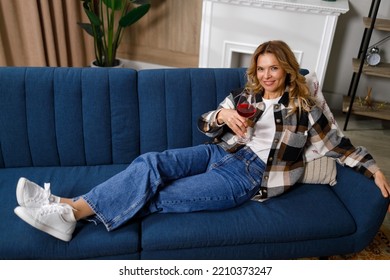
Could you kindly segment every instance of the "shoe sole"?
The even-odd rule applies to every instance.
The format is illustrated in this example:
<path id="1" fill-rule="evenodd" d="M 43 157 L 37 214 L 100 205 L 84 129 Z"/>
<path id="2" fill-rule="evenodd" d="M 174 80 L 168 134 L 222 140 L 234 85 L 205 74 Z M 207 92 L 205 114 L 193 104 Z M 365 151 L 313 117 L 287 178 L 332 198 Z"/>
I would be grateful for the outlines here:
<path id="1" fill-rule="evenodd" d="M 23 207 L 26 207 L 26 205 L 22 199 L 23 195 L 23 189 L 26 182 L 26 178 L 20 178 L 17 184 L 16 191 L 16 195 L 18 204 Z"/>
<path id="2" fill-rule="evenodd" d="M 52 228 L 37 221 L 32 217 L 28 214 L 24 212 L 22 207 L 19 206 L 14 209 L 15 214 L 24 221 L 35 228 L 66 242 L 70 241 L 72 237 L 72 235 L 62 233 Z"/>

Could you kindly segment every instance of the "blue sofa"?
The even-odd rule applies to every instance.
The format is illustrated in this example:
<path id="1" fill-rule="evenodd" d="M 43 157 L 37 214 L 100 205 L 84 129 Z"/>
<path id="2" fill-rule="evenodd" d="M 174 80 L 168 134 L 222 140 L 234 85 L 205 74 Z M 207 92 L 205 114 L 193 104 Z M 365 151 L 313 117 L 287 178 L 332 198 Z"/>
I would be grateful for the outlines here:
<path id="1" fill-rule="evenodd" d="M 12 210 L 17 206 L 15 191 L 18 178 L 24 176 L 40 184 L 50 181 L 53 194 L 70 197 L 78 196 L 122 170 L 138 155 L 147 152 L 200 144 L 209 140 L 197 130 L 197 120 L 201 113 L 214 109 L 230 90 L 241 86 L 245 83 L 244 69 L 172 69 L 146 70 L 77 68 L 21 67 L 0 67 L 0 198 L 1 204 L 0 259 L 287 259 L 352 253 L 362 250 L 372 241 L 383 220 L 388 204 L 372 181 L 346 167 L 338 166 L 337 186 L 331 187 L 327 185 L 300 184 L 284 195 L 262 203 L 250 201 L 240 207 L 226 211 L 182 214 L 154 214 L 143 219 L 135 219 L 119 229 L 108 233 L 102 224 L 83 222 L 78 224 L 73 239 L 67 243 L 54 238 L 31 227 L 19 219 Z"/>

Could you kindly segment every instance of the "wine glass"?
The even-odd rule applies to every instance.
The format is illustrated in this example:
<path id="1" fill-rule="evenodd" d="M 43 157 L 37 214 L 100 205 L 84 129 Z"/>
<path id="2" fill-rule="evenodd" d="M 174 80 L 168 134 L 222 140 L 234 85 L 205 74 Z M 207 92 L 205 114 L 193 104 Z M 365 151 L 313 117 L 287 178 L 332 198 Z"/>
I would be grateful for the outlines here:
<path id="1" fill-rule="evenodd" d="M 256 107 L 255 105 L 256 101 L 254 95 L 244 90 L 241 94 L 237 96 L 238 100 L 237 101 L 236 109 L 238 114 L 243 117 L 246 118 L 250 118 L 254 116 L 256 112 Z M 236 142 L 241 144 L 245 144 L 249 142 L 252 136 L 253 128 L 248 126 L 244 137 L 236 136 Z"/>

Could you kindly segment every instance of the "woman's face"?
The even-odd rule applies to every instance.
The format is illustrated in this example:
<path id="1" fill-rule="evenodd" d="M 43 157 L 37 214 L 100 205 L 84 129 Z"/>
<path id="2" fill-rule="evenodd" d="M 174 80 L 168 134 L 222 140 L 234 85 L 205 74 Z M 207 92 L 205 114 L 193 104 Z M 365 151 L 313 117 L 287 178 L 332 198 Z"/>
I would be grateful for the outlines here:
<path id="1" fill-rule="evenodd" d="M 270 53 L 260 54 L 257 60 L 257 77 L 261 85 L 264 89 L 264 96 L 270 96 L 273 98 L 275 98 L 282 95 L 285 89 L 285 85 L 286 73 L 284 69 L 280 66 L 279 62 L 274 54 Z"/>

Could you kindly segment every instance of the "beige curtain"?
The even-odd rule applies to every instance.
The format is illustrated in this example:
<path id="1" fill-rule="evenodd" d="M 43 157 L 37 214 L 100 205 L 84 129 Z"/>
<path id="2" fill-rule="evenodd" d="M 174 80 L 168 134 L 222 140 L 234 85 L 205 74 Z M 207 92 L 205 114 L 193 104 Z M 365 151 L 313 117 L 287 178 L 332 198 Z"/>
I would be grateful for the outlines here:
<path id="1" fill-rule="evenodd" d="M 88 66 L 94 58 L 93 45 L 92 37 L 86 34 L 77 24 L 77 22 L 87 22 L 87 20 L 80 0 L 0 0 L 0 66 Z"/>

